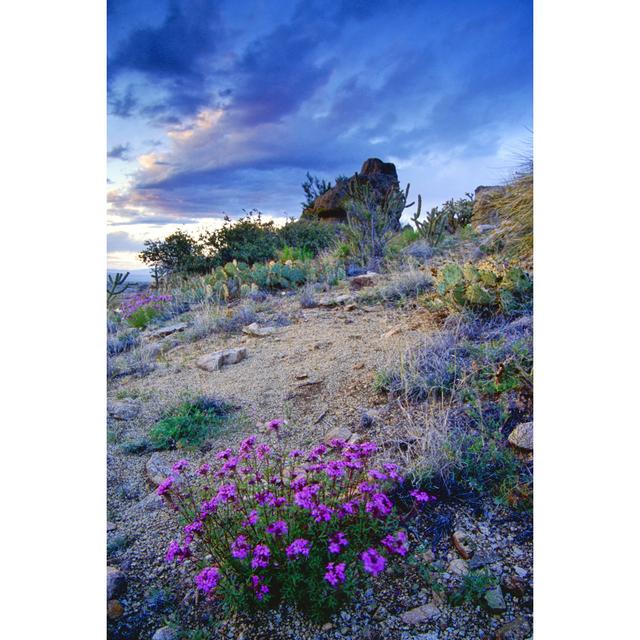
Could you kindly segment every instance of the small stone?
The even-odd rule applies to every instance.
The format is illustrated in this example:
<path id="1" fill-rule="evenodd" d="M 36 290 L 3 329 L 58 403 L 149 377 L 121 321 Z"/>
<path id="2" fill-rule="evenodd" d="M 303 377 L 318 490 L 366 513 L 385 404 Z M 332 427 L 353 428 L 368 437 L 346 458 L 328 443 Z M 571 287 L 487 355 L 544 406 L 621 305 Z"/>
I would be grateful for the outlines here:
<path id="1" fill-rule="evenodd" d="M 123 594 L 126 589 L 126 578 L 123 572 L 117 568 L 112 566 L 107 566 L 107 600 L 112 600 Z"/>
<path id="2" fill-rule="evenodd" d="M 434 562 L 435 560 L 435 556 L 434 552 L 430 549 L 420 554 L 420 557 L 422 561 L 426 564 L 430 564 Z"/>
<path id="3" fill-rule="evenodd" d="M 307 373 L 298 373 L 300 374 L 296 374 L 295 377 L 298 380 L 303 380 L 308 378 L 309 377 Z"/>
<path id="4" fill-rule="evenodd" d="M 524 596 L 526 591 L 526 585 L 525 581 L 521 578 L 517 576 L 512 575 L 508 575 L 503 578 L 502 587 L 508 592 L 520 598 Z"/>
<path id="5" fill-rule="evenodd" d="M 481 233 L 485 233 L 493 230 L 497 227 L 495 225 L 487 224 L 479 224 L 475 229 L 476 232 Z"/>
<path id="6" fill-rule="evenodd" d="M 470 560 L 468 565 L 470 570 L 474 570 L 487 565 L 492 564 L 499 561 L 499 557 L 495 553 L 491 552 L 485 552 L 477 551 Z"/>
<path id="7" fill-rule="evenodd" d="M 272 335 L 279 330 L 275 327 L 262 327 L 256 322 L 255 322 L 242 328 L 242 332 L 248 335 L 259 337 L 264 337 Z"/>
<path id="8" fill-rule="evenodd" d="M 344 426 L 338 426 L 329 430 L 324 439 L 324 443 L 328 444 L 335 439 L 347 441 L 352 436 L 352 432 L 348 428 Z"/>
<path id="9" fill-rule="evenodd" d="M 243 360 L 247 357 L 247 350 L 244 346 L 239 348 L 231 348 L 205 355 L 199 358 L 196 363 L 196 366 L 207 371 L 211 372 L 219 370 L 224 365 L 229 365 L 236 364 Z"/>
<path id="10" fill-rule="evenodd" d="M 107 411 L 108 416 L 116 420 L 127 421 L 136 417 L 139 413 L 141 409 L 141 405 L 138 401 L 131 399 L 126 399 L 122 401 L 116 401 L 108 403 Z"/>
<path id="11" fill-rule="evenodd" d="M 353 366 L 354 371 L 355 370 L 359 370 L 364 369 L 365 365 L 364 363 L 358 363 Z"/>
<path id="12" fill-rule="evenodd" d="M 323 379 L 319 378 L 308 378 L 307 376 L 307 379 L 305 379 L 296 386 L 300 388 L 319 384 L 323 382 Z"/>
<path id="13" fill-rule="evenodd" d="M 450 562 L 446 570 L 453 575 L 462 576 L 466 575 L 469 571 L 467 562 L 460 558 L 456 558 Z"/>
<path id="14" fill-rule="evenodd" d="M 177 324 L 170 325 L 153 330 L 147 333 L 148 337 L 153 338 L 161 338 L 172 334 L 173 333 L 182 331 L 189 325 L 186 323 L 175 323 Z"/>
<path id="15" fill-rule="evenodd" d="M 516 574 L 521 578 L 522 578 L 526 577 L 528 572 L 524 569 L 518 566 L 514 566 L 513 568 Z"/>
<path id="16" fill-rule="evenodd" d="M 329 622 L 326 622 L 321 628 L 322 631 L 329 631 L 329 630 L 333 629 L 333 624 Z"/>
<path id="17" fill-rule="evenodd" d="M 389 338 L 400 333 L 401 331 L 400 327 L 396 327 L 382 334 L 381 338 L 385 339 Z"/>
<path id="18" fill-rule="evenodd" d="M 468 534 L 463 531 L 455 531 L 452 537 L 455 548 L 465 560 L 469 560 L 474 553 L 475 547 L 473 540 Z"/>
<path id="19" fill-rule="evenodd" d="M 118 600 L 112 599 L 107 602 L 107 617 L 112 620 L 120 618 L 123 614 L 124 610 L 121 604 Z"/>
<path id="20" fill-rule="evenodd" d="M 175 630 L 168 626 L 160 628 L 152 635 L 152 640 L 179 640 L 179 636 Z"/>
<path id="21" fill-rule="evenodd" d="M 357 309 L 357 304 L 353 303 L 352 303 L 345 305 L 345 311 L 349 312 L 353 311 Z"/>
<path id="22" fill-rule="evenodd" d="M 511 445 L 517 448 L 529 451 L 533 451 L 533 421 L 517 425 L 509 435 L 508 440 Z"/>
<path id="23" fill-rule="evenodd" d="M 117 527 L 114 523 L 110 522 L 107 522 L 107 532 L 114 531 Z"/>
<path id="24" fill-rule="evenodd" d="M 358 290 L 367 287 L 375 286 L 379 278 L 379 274 L 375 272 L 367 272 L 367 273 L 350 278 L 350 288 L 353 290 Z"/>
<path id="25" fill-rule="evenodd" d="M 153 491 L 135 505 L 135 508 L 149 512 L 153 512 L 162 509 L 165 505 L 163 498 L 156 493 L 156 491 Z"/>
<path id="26" fill-rule="evenodd" d="M 495 639 L 498 640 L 526 640 L 529 636 L 531 629 L 529 622 L 526 619 L 519 617 L 501 626 L 496 632 Z"/>
<path id="27" fill-rule="evenodd" d="M 402 621 L 406 624 L 412 625 L 419 624 L 428 620 L 437 619 L 441 614 L 438 608 L 431 604 L 426 604 L 407 611 L 401 615 Z"/>
<path id="28" fill-rule="evenodd" d="M 502 591 L 500 587 L 498 586 L 487 591 L 484 595 L 484 599 L 489 610 L 493 612 L 498 613 L 506 610 L 506 605 Z"/>

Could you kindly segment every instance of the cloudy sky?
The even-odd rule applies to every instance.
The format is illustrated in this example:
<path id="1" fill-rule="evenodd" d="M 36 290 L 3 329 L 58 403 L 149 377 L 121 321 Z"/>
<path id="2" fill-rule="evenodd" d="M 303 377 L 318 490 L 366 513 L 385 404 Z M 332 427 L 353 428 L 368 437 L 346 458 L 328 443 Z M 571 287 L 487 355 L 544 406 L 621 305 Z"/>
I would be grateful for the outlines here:
<path id="1" fill-rule="evenodd" d="M 177 228 L 192 230 L 219 225 L 224 214 L 235 218 L 254 208 L 278 220 L 301 214 L 302 184 L 307 171 L 327 179 L 354 173 L 369 156 L 396 163 L 401 183 L 411 182 L 411 194 L 421 193 L 428 207 L 507 177 L 532 136 L 532 0 L 108 0 L 108 255 L 110 268 L 133 269 L 144 266 L 135 259 L 146 238 L 161 238 Z"/>

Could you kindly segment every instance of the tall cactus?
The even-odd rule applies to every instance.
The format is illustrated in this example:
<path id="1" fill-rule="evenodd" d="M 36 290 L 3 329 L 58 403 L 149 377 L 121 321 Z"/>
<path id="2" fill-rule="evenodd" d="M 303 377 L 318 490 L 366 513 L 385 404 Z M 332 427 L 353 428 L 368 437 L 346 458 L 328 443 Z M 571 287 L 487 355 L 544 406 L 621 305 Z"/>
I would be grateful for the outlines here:
<path id="1" fill-rule="evenodd" d="M 108 285 L 107 289 L 108 301 L 109 302 L 116 296 L 121 294 L 131 286 L 131 283 L 125 283 L 130 273 L 130 272 L 123 273 L 119 272 L 115 274 L 115 279 L 110 273 L 108 276 Z"/>
<path id="2" fill-rule="evenodd" d="M 422 200 L 420 195 L 418 195 L 418 204 L 417 209 L 412 218 L 418 232 L 431 246 L 436 246 L 440 243 L 445 232 L 448 218 L 446 211 L 441 211 L 436 207 L 432 208 L 430 212 L 426 214 L 424 221 L 419 219 L 421 214 Z"/>

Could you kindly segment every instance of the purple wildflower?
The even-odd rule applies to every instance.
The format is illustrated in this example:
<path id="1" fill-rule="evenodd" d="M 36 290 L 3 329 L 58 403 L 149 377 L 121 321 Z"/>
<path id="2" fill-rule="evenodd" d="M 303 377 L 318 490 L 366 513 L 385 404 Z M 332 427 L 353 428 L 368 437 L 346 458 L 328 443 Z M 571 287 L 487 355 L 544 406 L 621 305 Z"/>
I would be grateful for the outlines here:
<path id="1" fill-rule="evenodd" d="M 189 464 L 189 463 L 186 459 L 182 459 L 173 464 L 172 469 L 175 473 L 179 473 L 184 470 L 188 468 Z"/>
<path id="2" fill-rule="evenodd" d="M 157 489 L 157 495 L 161 496 L 168 492 L 169 489 L 172 485 L 174 481 L 174 477 L 169 476 L 165 480 L 161 482 Z"/>
<path id="3" fill-rule="evenodd" d="M 376 517 L 386 517 L 392 510 L 392 504 L 388 497 L 383 493 L 376 493 L 375 492 L 366 506 L 366 511 Z"/>
<path id="4" fill-rule="evenodd" d="M 365 571 L 375 576 L 376 575 L 384 570 L 386 563 L 386 559 L 373 548 L 369 548 L 360 555 Z"/>
<path id="5" fill-rule="evenodd" d="M 276 537 L 280 537 L 288 533 L 288 526 L 286 522 L 282 520 L 273 522 L 266 527 L 266 532 Z"/>
<path id="6" fill-rule="evenodd" d="M 240 534 L 236 539 L 231 545 L 231 553 L 234 558 L 242 559 L 246 558 L 249 553 L 250 549 L 250 545 L 246 536 Z"/>
<path id="7" fill-rule="evenodd" d="M 201 476 L 208 475 L 206 474 L 210 473 L 211 469 L 210 465 L 207 463 L 203 463 L 199 468 L 196 473 Z"/>
<path id="8" fill-rule="evenodd" d="M 256 436 L 250 436 L 243 440 L 240 445 L 239 450 L 241 454 L 247 454 L 251 452 L 256 441 Z"/>
<path id="9" fill-rule="evenodd" d="M 258 460 L 262 460 L 266 455 L 267 457 L 270 451 L 271 451 L 270 447 L 266 444 L 262 444 L 258 445 L 256 449 L 256 456 Z"/>
<path id="10" fill-rule="evenodd" d="M 373 493 L 378 487 L 378 485 L 374 483 L 361 482 L 358 486 L 358 490 L 362 493 L 364 494 L 369 493 Z"/>
<path id="11" fill-rule="evenodd" d="M 226 449 L 221 451 L 216 454 L 216 459 L 222 460 L 226 460 L 231 456 L 233 455 L 233 450 L 229 448 Z"/>
<path id="12" fill-rule="evenodd" d="M 275 495 L 271 492 L 266 491 L 262 491 L 255 494 L 254 498 L 258 504 L 262 506 L 266 505 L 273 506 L 275 499 Z"/>
<path id="13" fill-rule="evenodd" d="M 332 508 L 324 504 L 320 504 L 312 508 L 311 514 L 316 522 L 326 522 L 330 521 L 333 510 Z"/>
<path id="14" fill-rule="evenodd" d="M 328 548 L 330 552 L 335 554 L 340 553 L 342 547 L 348 546 L 348 541 L 343 532 L 337 532 L 330 538 Z"/>
<path id="15" fill-rule="evenodd" d="M 246 527 L 255 525 L 258 519 L 258 515 L 256 510 L 252 510 L 249 515 L 247 519 L 242 522 L 242 526 L 246 528 Z"/>
<path id="16" fill-rule="evenodd" d="M 201 530 L 203 526 L 203 525 L 202 521 L 198 520 L 195 521 L 189 524 L 184 527 L 184 531 L 188 534 L 192 534 Z"/>
<path id="17" fill-rule="evenodd" d="M 417 490 L 412 490 L 410 493 L 418 503 L 426 503 L 432 500 L 435 500 L 436 498 L 423 491 Z"/>
<path id="18" fill-rule="evenodd" d="M 251 576 L 252 586 L 257 600 L 261 601 L 265 595 L 269 593 L 269 587 L 261 582 L 262 579 L 258 576 L 255 575 Z"/>
<path id="19" fill-rule="evenodd" d="M 236 497 L 236 486 L 233 484 L 225 484 L 220 486 L 216 495 L 215 499 L 218 504 L 223 503 L 234 502 Z"/>
<path id="20" fill-rule="evenodd" d="M 278 433 L 279 430 L 281 426 L 285 424 L 285 421 L 282 419 L 274 419 L 267 423 L 267 428 L 272 431 L 276 433 Z"/>
<path id="21" fill-rule="evenodd" d="M 331 562 L 326 565 L 326 572 L 323 578 L 328 582 L 334 587 L 336 587 L 345 581 L 345 563 L 339 563 L 335 564 Z"/>
<path id="22" fill-rule="evenodd" d="M 270 550 L 267 546 L 262 544 L 259 544 L 254 547 L 252 560 L 251 565 L 253 569 L 263 567 L 267 567 L 269 563 L 270 555 L 271 555 Z"/>
<path id="23" fill-rule="evenodd" d="M 291 559 L 297 556 L 304 555 L 302 556 L 308 557 L 310 552 L 311 542 L 305 539 L 299 538 L 291 543 L 286 549 L 287 556 Z"/>
<path id="24" fill-rule="evenodd" d="M 398 465 L 391 463 L 385 463 L 383 466 L 389 477 L 390 478 L 399 482 L 403 479 L 398 473 Z"/>
<path id="25" fill-rule="evenodd" d="M 344 469 L 345 465 L 343 461 L 333 460 L 326 464 L 325 472 L 327 476 L 334 478 L 339 477 L 344 475 L 345 473 Z"/>
<path id="26" fill-rule="evenodd" d="M 397 554 L 404 557 L 408 551 L 408 537 L 404 531 L 399 531 L 394 535 L 389 534 L 380 542 L 389 552 Z"/>
<path id="27" fill-rule="evenodd" d="M 342 504 L 339 510 L 338 517 L 343 518 L 347 515 L 353 515 L 358 512 L 359 504 L 359 499 L 355 499 L 346 502 Z"/>
<path id="28" fill-rule="evenodd" d="M 298 449 L 294 449 L 289 453 L 289 457 L 294 458 L 300 457 L 300 456 L 304 455 L 304 452 Z"/>
<path id="29" fill-rule="evenodd" d="M 195 576 L 195 581 L 198 588 L 205 593 L 209 594 L 212 590 L 216 588 L 220 579 L 219 569 L 216 567 L 209 567 L 202 570 L 199 574 Z"/>

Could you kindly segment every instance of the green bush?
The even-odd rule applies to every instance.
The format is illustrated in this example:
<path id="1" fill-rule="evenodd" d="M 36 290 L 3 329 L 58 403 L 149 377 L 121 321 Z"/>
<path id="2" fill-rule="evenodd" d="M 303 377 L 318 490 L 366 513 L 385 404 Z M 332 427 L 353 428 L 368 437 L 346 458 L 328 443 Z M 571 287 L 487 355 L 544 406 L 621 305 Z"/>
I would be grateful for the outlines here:
<path id="1" fill-rule="evenodd" d="M 464 576 L 461 586 L 449 596 L 449 601 L 451 605 L 458 606 L 464 604 L 476 604 L 480 603 L 485 593 L 497 584 L 496 579 L 487 570 L 479 570 L 471 572 Z"/>
<path id="2" fill-rule="evenodd" d="M 302 219 L 297 221 L 291 220 L 278 230 L 278 235 L 285 249 L 288 245 L 289 248 L 303 251 L 308 255 L 314 256 L 331 246 L 335 241 L 338 236 L 338 230 L 334 225 L 321 222 L 314 220 Z M 301 259 L 299 258 L 287 258 L 290 259 Z"/>
<path id="3" fill-rule="evenodd" d="M 215 399 L 204 397 L 194 402 L 184 402 L 156 423 L 150 430 L 149 438 L 153 447 L 157 450 L 179 448 L 188 448 L 197 447 L 221 429 L 229 411 L 229 406 Z"/>

